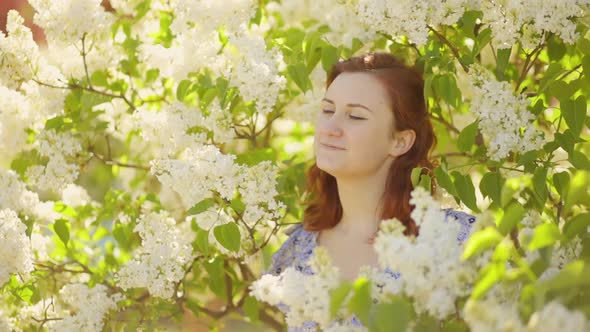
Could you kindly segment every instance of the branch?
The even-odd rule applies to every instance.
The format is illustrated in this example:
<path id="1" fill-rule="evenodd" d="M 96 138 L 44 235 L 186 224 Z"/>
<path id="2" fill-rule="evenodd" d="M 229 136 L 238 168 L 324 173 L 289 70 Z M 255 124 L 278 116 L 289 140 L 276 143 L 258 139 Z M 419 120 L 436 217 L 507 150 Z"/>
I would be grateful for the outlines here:
<path id="1" fill-rule="evenodd" d="M 469 69 L 461 60 L 460 54 L 457 48 L 443 35 L 437 31 L 432 27 L 428 24 L 428 29 L 444 44 L 448 46 L 451 50 L 455 57 L 458 61 L 462 67 L 465 72 L 468 73 Z"/>
<path id="2" fill-rule="evenodd" d="M 88 70 L 86 58 L 87 53 L 85 47 L 85 39 L 87 35 L 87 33 L 85 32 L 82 37 L 82 50 L 81 54 L 82 56 L 85 73 L 88 85 L 91 88 L 89 89 L 93 89 L 90 77 Z"/>
<path id="3" fill-rule="evenodd" d="M 122 167 L 133 168 L 148 171 L 150 170 L 150 167 L 141 165 L 124 163 L 104 157 L 91 150 L 91 154 L 98 159 L 107 165 L 114 165 Z"/>
<path id="4" fill-rule="evenodd" d="M 523 68 L 523 69 L 520 76 L 515 88 L 515 91 L 519 91 L 520 86 L 526 77 L 527 74 L 530 69 L 533 65 L 545 44 L 542 42 L 529 54 L 527 54 Z"/>

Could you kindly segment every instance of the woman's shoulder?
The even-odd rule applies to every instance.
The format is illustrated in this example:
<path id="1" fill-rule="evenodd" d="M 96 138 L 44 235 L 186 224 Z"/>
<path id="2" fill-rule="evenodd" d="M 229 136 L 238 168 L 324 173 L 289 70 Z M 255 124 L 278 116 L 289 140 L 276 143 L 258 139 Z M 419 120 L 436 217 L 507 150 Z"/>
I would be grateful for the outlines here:
<path id="1" fill-rule="evenodd" d="M 304 268 L 304 264 L 300 264 L 312 254 L 315 243 L 315 233 L 304 229 L 303 223 L 298 223 L 286 229 L 284 232 L 288 237 L 278 250 L 272 255 L 272 264 L 270 268 L 266 273 L 278 275 L 288 267 L 293 267 L 301 270 Z"/>
<path id="2" fill-rule="evenodd" d="M 463 211 L 452 209 L 454 208 L 446 208 L 441 210 L 445 211 L 446 220 L 452 219 L 463 224 L 470 225 L 476 222 L 476 217 Z"/>
<path id="3" fill-rule="evenodd" d="M 459 242 L 463 242 L 470 236 L 472 229 L 473 225 L 476 221 L 476 217 L 463 211 L 457 210 L 451 208 L 447 208 L 442 210 L 445 211 L 445 221 L 453 220 L 452 221 L 460 223 L 461 226 L 458 234 L 457 235 L 457 239 Z"/>

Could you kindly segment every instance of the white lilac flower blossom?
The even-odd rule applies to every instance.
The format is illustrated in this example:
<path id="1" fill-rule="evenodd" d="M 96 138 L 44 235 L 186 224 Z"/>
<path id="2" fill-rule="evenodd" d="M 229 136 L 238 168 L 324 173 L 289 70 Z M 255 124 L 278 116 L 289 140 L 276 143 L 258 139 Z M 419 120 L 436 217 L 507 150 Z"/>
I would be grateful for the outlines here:
<path id="1" fill-rule="evenodd" d="M 84 36 L 94 41 L 109 36 L 111 24 L 115 21 L 113 14 L 107 12 L 101 4 L 102 0 L 29 0 L 29 2 L 36 12 L 34 18 L 34 23 L 43 28 L 49 43 L 55 45 L 60 45 L 78 44 Z"/>
<path id="2" fill-rule="evenodd" d="M 262 115 L 269 113 L 272 111 L 281 90 L 285 88 L 287 79 L 278 73 L 283 63 L 282 53 L 276 47 L 268 51 L 264 39 L 260 36 L 243 34 L 238 36 L 229 36 L 229 43 L 235 48 L 226 50 L 227 57 L 232 59 L 231 72 L 229 77 L 230 85 L 238 88 L 245 101 L 255 101 L 257 110 Z"/>
<path id="3" fill-rule="evenodd" d="M 160 158 L 173 157 L 188 148 L 194 148 L 209 142 L 207 131 L 212 132 L 213 140 L 217 143 L 227 143 L 234 138 L 231 116 L 231 112 L 222 109 L 216 97 L 207 108 L 208 114 L 195 107 L 188 107 L 184 103 L 177 101 L 165 106 L 160 110 L 151 110 L 145 107 L 141 107 L 133 114 L 132 118 L 137 127 L 141 128 L 141 137 L 153 146 L 156 156 Z"/>
<path id="4" fill-rule="evenodd" d="M 519 314 L 518 303 L 521 286 L 515 284 L 497 283 L 479 300 L 468 299 L 462 310 L 462 314 L 470 329 L 475 332 L 485 332 L 506 331 L 515 332 L 524 331 L 525 326 L 521 320 Z"/>
<path id="5" fill-rule="evenodd" d="M 239 175 L 240 169 L 234 162 L 236 156 L 223 154 L 218 148 L 212 145 L 205 145 L 192 149 L 187 149 L 184 153 L 186 157 L 185 160 L 165 159 L 151 160 L 151 173 L 155 175 L 161 183 L 177 192 L 180 196 L 187 209 L 207 198 L 211 198 L 213 194 L 212 190 L 216 191 L 224 198 L 228 200 L 233 199 L 237 186 L 242 180 Z"/>
<path id="6" fill-rule="evenodd" d="M 483 15 L 483 23 L 488 24 L 492 31 L 493 36 L 492 43 L 498 48 L 510 48 L 519 41 L 526 49 L 533 49 L 541 42 L 544 33 L 550 32 L 555 34 L 568 44 L 574 44 L 580 35 L 576 31 L 576 18 L 584 15 L 588 10 L 590 4 L 585 0 L 503 0 L 497 1 L 481 0 L 481 8 Z"/>
<path id="7" fill-rule="evenodd" d="M 404 227 L 397 219 L 384 220 L 374 245 L 381 268 L 388 268 L 401 274 L 400 285 L 392 284 L 387 287 L 395 291 L 401 288 L 405 294 L 413 298 L 415 308 L 418 313 L 427 312 L 435 317 L 443 319 L 455 311 L 455 299 L 469 295 L 472 283 L 477 279 L 478 264 L 471 260 L 464 262 L 460 260 L 464 247 L 463 242 L 458 243 L 458 236 L 462 231 L 463 224 L 445 221 L 445 213 L 437 202 L 422 188 L 418 187 L 412 193 L 410 204 L 416 206 L 410 215 L 420 229 L 420 235 L 416 237 L 403 235 Z"/>
<path id="8" fill-rule="evenodd" d="M 49 331 L 102 331 L 105 320 L 105 316 L 111 311 L 117 309 L 117 301 L 121 298 L 120 294 L 108 295 L 106 286 L 99 284 L 91 288 L 84 284 L 67 284 L 59 291 L 60 307 L 62 312 L 61 317 L 62 319 L 54 321 L 49 327 Z"/>
<path id="9" fill-rule="evenodd" d="M 309 275 L 299 271 L 290 266 L 277 276 L 266 274 L 251 285 L 251 294 L 259 300 L 267 302 L 272 305 L 288 306 L 288 311 L 284 317 L 288 326 L 301 326 L 308 321 L 316 322 L 320 328 L 325 329 L 331 324 L 330 317 L 330 291 L 334 289 L 339 285 L 340 277 L 339 271 L 332 263 L 327 251 L 321 247 L 316 247 L 310 259 L 310 266 L 315 274 Z"/>
<path id="10" fill-rule="evenodd" d="M 28 120 L 32 112 L 29 101 L 26 97 L 17 91 L 0 86 L 0 99 L 2 102 L 0 105 L 0 155 L 2 155 L 5 162 L 10 162 L 21 150 L 25 148 L 28 135 L 26 131 L 28 127 Z"/>
<path id="11" fill-rule="evenodd" d="M 79 174 L 79 167 L 73 160 L 82 149 L 80 144 L 76 137 L 68 132 L 58 132 L 54 130 L 46 130 L 40 132 L 34 145 L 40 155 L 49 158 L 48 162 L 44 165 L 36 165 L 29 167 L 26 171 L 25 175 L 28 179 L 29 184 L 40 189 L 53 191 L 59 193 L 68 185 L 74 182 L 77 178 Z"/>
<path id="12" fill-rule="evenodd" d="M 543 132 L 534 127 L 535 116 L 526 109 L 530 102 L 522 95 L 515 96 L 509 83 L 497 81 L 489 70 L 479 65 L 471 65 L 469 75 L 471 87 L 473 91 L 470 110 L 477 116 L 479 129 L 488 140 L 488 156 L 495 161 L 506 157 L 511 152 L 525 153 L 529 151 L 541 148 L 545 141 Z"/>
<path id="13" fill-rule="evenodd" d="M 141 237 L 142 243 L 133 256 L 134 258 L 127 262 L 117 273 L 118 285 L 125 290 L 137 287 L 146 287 L 152 296 L 168 299 L 174 296 L 174 284 L 183 279 L 187 265 L 193 261 L 192 244 L 195 235 L 190 229 L 190 223 L 176 224 L 175 220 L 169 217 L 166 211 L 148 212 L 140 216 L 134 229 Z"/>
<path id="14" fill-rule="evenodd" d="M 18 175 L 13 171 L 4 171 L 0 170 L 0 188 L 4 188 L 0 193 L 0 209 L 10 209 L 22 215 L 33 217 L 39 222 L 46 224 L 51 223 L 61 216 L 58 212 L 53 211 L 54 202 L 41 202 L 37 193 L 27 190 L 26 186 L 23 182 L 19 180 Z"/>
<path id="15" fill-rule="evenodd" d="M 576 310 L 570 310 L 562 304 L 554 300 L 546 304 L 541 310 L 534 313 L 531 317 L 527 325 L 526 332 L 549 332 L 556 331 L 583 332 L 590 330 L 590 323 L 585 316 L 583 312 Z"/>
<path id="16" fill-rule="evenodd" d="M 25 232 L 28 227 L 20 220 L 15 212 L 9 209 L 4 209 L 0 211 L 0 263 L 0 287 L 9 280 L 11 274 L 27 274 L 33 270 L 33 260 L 31 248 L 31 243 Z"/>
<path id="17" fill-rule="evenodd" d="M 15 323 L 15 319 L 8 316 L 8 315 L 4 310 L 0 309 L 0 331 L 20 331 L 20 329 L 17 329 L 14 323 Z"/>
<path id="18" fill-rule="evenodd" d="M 327 25 L 331 31 L 326 32 L 325 37 L 332 45 L 343 45 L 351 48 L 355 38 L 363 42 L 369 41 L 375 35 L 370 31 L 368 31 L 355 9 L 354 6 L 346 4 L 342 1 L 334 0 L 312 1 L 288 0 L 284 0 L 280 2 L 269 2 L 266 7 L 268 12 L 274 14 L 268 18 L 276 25 L 274 15 L 278 14 L 280 15 L 284 24 L 288 27 L 294 26 L 299 28 L 301 22 L 307 22 L 312 25 L 304 27 L 309 30 L 317 29 L 323 25 Z"/>
<path id="19" fill-rule="evenodd" d="M 10 88 L 17 88 L 21 82 L 30 80 L 33 76 L 39 60 L 39 50 L 37 45 L 33 40 L 31 30 L 23 25 L 24 19 L 14 10 L 9 10 L 7 17 L 7 24 L 6 28 L 8 35 L 4 35 L 0 30 L 0 84 L 8 86 Z"/>
<path id="20" fill-rule="evenodd" d="M 428 37 L 428 26 L 437 26 L 442 24 L 451 25 L 457 22 L 462 16 L 465 10 L 474 8 L 474 0 L 429 1 L 419 1 L 419 2 L 408 0 L 397 1 L 375 0 L 359 0 L 350 2 L 354 6 L 360 18 L 366 26 L 368 30 L 376 32 L 383 32 L 391 35 L 395 38 L 402 36 L 406 36 L 414 43 L 419 46 L 425 45 Z"/>

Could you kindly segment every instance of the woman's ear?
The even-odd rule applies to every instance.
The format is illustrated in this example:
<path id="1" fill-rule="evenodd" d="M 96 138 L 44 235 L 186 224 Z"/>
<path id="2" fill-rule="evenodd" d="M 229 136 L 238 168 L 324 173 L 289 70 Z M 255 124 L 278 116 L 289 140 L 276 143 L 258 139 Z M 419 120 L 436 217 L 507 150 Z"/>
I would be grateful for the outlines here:
<path id="1" fill-rule="evenodd" d="M 406 153 L 413 145 L 415 141 L 416 135 L 415 131 L 411 129 L 401 131 L 394 134 L 394 137 L 391 148 L 390 153 L 391 156 L 397 157 Z"/>

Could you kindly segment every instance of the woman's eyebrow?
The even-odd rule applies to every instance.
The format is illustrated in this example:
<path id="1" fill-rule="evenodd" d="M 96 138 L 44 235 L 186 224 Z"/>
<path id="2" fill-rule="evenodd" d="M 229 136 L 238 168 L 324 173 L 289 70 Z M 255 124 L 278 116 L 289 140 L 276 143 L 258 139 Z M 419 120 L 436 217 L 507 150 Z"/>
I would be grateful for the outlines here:
<path id="1" fill-rule="evenodd" d="M 367 110 L 371 112 L 372 112 L 372 110 L 365 106 L 361 104 L 355 103 L 349 103 L 345 106 L 352 107 L 359 107 Z M 333 104 L 335 103 L 331 100 L 326 98 L 324 98 L 321 100 L 331 104 Z"/>

